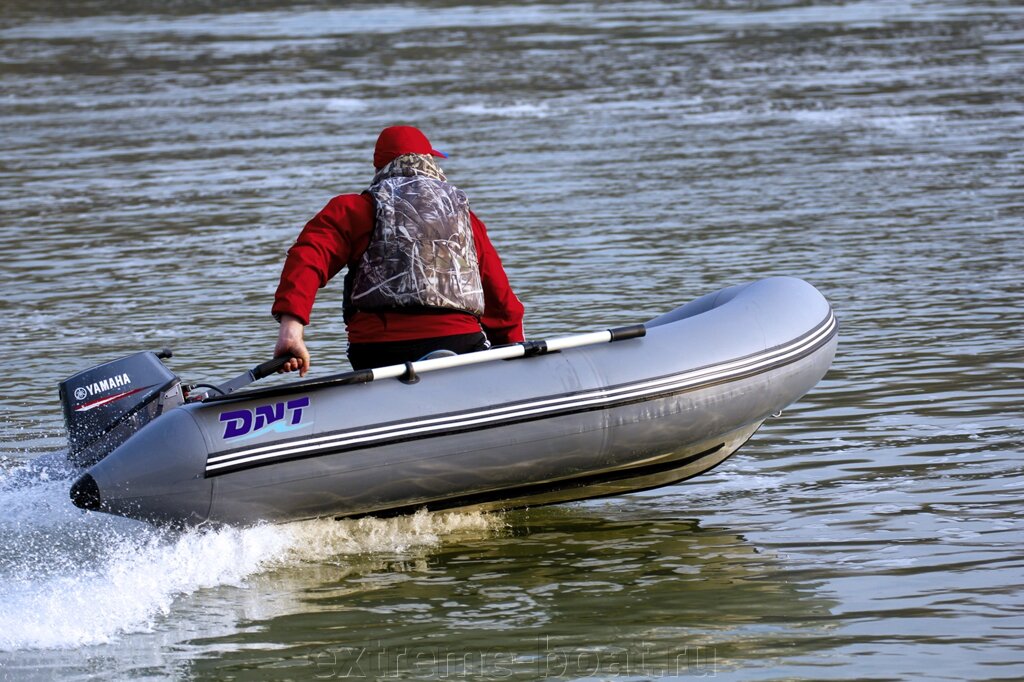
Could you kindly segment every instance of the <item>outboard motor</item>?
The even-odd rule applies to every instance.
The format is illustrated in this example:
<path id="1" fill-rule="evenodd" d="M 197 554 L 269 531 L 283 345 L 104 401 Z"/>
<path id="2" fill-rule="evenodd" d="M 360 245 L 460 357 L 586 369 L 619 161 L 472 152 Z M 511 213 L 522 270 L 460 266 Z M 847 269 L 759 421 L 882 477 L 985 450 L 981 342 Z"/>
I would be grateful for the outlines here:
<path id="1" fill-rule="evenodd" d="M 170 350 L 158 352 L 141 352 L 85 370 L 63 381 L 59 387 L 69 442 L 68 458 L 75 465 L 85 467 L 91 466 L 102 459 L 143 426 L 158 416 L 165 410 L 182 404 L 184 400 L 180 379 L 160 361 L 173 356 Z"/>

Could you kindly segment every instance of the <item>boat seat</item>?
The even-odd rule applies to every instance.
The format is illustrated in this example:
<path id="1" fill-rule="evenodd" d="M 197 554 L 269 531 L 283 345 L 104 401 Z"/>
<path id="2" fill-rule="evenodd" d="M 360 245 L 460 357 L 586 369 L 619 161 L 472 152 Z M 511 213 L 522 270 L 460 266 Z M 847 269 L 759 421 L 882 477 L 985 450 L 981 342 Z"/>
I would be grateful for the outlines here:
<path id="1" fill-rule="evenodd" d="M 443 349 L 438 349 L 427 354 L 418 359 L 417 362 L 420 361 L 428 360 L 446 357 L 452 357 L 458 355 L 454 351 Z"/>

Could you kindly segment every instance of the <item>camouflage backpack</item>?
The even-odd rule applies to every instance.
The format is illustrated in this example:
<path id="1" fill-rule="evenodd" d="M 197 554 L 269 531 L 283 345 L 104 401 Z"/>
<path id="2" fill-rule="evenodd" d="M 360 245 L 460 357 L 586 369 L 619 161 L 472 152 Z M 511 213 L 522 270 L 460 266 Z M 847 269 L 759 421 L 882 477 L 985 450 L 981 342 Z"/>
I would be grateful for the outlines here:
<path id="1" fill-rule="evenodd" d="M 449 184 L 430 156 L 409 154 L 398 157 L 378 172 L 368 190 L 376 205 L 375 227 L 368 246 L 351 276 L 345 306 L 359 310 L 411 309 L 449 309 L 467 312 L 479 317 L 484 313 L 484 298 L 470 219 L 468 200 L 464 192 Z"/>

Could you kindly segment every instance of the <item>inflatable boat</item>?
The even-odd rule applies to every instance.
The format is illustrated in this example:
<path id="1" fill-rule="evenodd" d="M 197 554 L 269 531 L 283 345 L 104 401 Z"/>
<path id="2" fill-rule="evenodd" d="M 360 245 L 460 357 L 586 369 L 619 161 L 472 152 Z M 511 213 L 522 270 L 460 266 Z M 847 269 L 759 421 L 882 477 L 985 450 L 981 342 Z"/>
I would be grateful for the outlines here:
<path id="1" fill-rule="evenodd" d="M 247 524 L 312 518 L 402 514 L 420 509 L 492 509 L 542 505 L 631 492 L 676 483 L 710 470 L 741 447 L 767 418 L 805 395 L 828 371 L 837 346 L 837 322 L 825 297 L 801 279 L 779 277 L 728 288 L 702 297 L 641 325 L 495 348 L 489 350 L 252 389 L 245 386 L 274 369 L 273 361 L 221 386 L 186 385 L 163 364 L 169 353 L 142 352 L 81 372 L 60 384 L 70 443 L 69 458 L 82 469 L 69 494 L 78 507 L 154 522 Z"/>

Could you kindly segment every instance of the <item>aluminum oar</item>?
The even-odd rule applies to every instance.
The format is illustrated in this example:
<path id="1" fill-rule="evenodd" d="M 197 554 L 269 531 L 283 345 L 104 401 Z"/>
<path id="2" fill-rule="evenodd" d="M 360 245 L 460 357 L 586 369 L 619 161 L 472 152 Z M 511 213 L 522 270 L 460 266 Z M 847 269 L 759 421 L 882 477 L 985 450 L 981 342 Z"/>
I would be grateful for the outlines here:
<path id="1" fill-rule="evenodd" d="M 499 346 L 482 351 L 416 361 L 369 369 L 356 370 L 333 375 L 324 378 L 296 382 L 238 394 L 234 392 L 254 381 L 273 373 L 289 360 L 290 356 L 279 357 L 258 366 L 218 387 L 219 395 L 208 396 L 204 401 L 215 401 L 261 397 L 299 390 L 309 390 L 325 386 L 364 383 L 387 378 L 396 378 L 414 384 L 420 375 L 427 372 L 494 361 L 536 356 L 583 346 L 614 342 L 642 337 L 647 333 L 644 324 L 637 324 L 545 340 L 534 340 Z"/>

